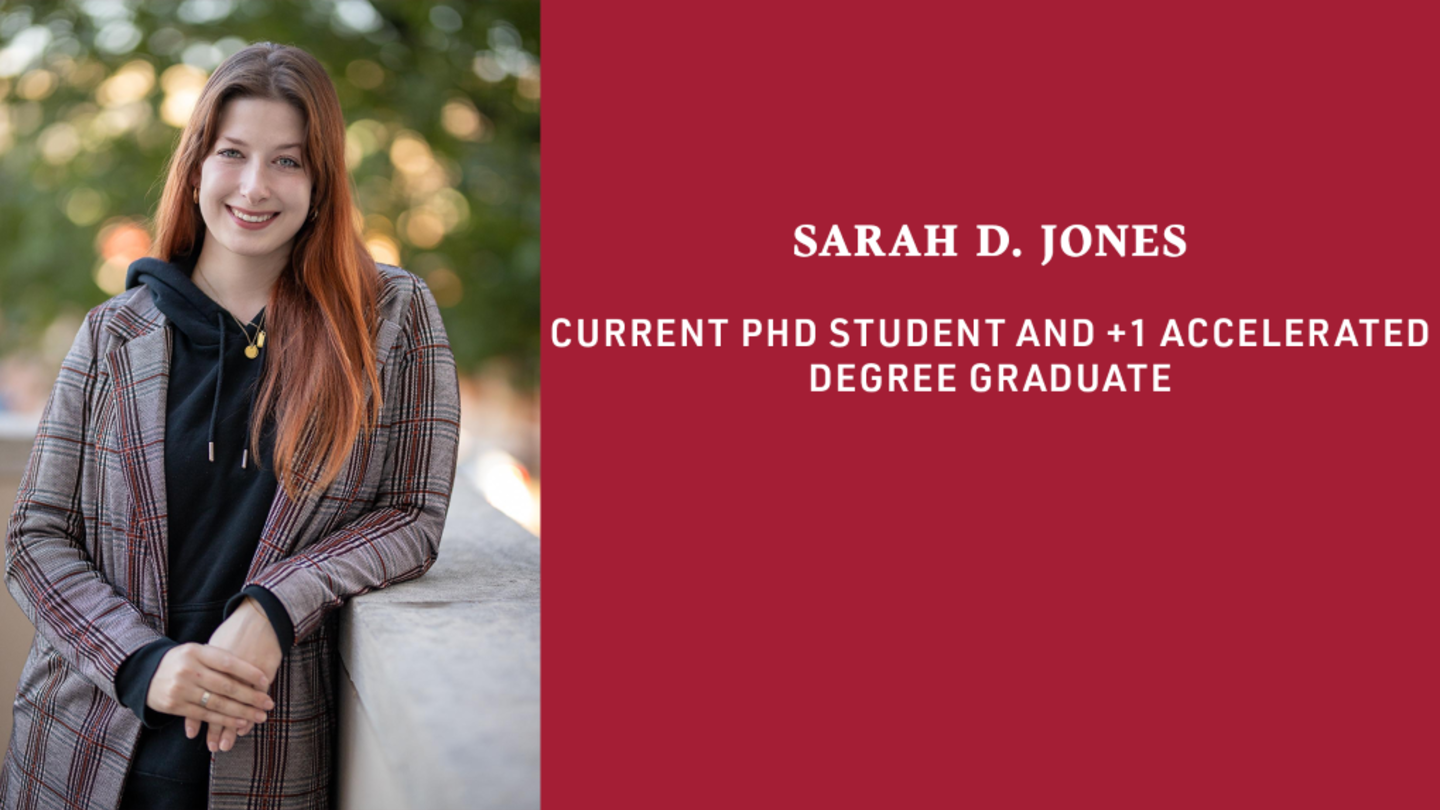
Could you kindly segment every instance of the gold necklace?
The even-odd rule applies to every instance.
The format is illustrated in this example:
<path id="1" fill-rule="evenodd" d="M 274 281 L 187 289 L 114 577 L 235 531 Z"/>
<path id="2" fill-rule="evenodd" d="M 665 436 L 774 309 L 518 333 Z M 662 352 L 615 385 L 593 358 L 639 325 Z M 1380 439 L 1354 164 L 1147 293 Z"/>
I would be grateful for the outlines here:
<path id="1" fill-rule="evenodd" d="M 252 360 L 258 357 L 260 349 L 264 346 L 266 334 L 263 328 L 257 327 L 257 336 L 253 341 L 245 328 L 247 324 L 243 323 L 226 308 L 227 314 L 232 314 L 232 318 L 239 325 L 247 343 L 244 353 L 247 358 Z M 204 282 L 206 287 L 209 288 L 209 294 L 218 302 L 218 296 L 208 282 Z M 202 281 L 198 271 L 193 274 L 195 279 Z M 247 325 L 256 326 L 253 321 Z"/>

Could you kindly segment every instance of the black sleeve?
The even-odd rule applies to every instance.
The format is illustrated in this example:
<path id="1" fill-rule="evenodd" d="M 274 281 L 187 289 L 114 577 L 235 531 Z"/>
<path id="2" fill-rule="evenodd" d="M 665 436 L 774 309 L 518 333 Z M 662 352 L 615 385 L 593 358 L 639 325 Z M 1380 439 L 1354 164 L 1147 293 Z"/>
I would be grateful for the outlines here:
<path id="1" fill-rule="evenodd" d="M 236 610 L 247 596 L 255 598 L 264 610 L 277 636 L 282 655 L 288 655 L 293 645 L 294 635 L 294 625 L 280 600 L 264 587 L 259 585 L 249 585 L 227 602 L 223 614 L 226 619 Z"/>
<path id="2" fill-rule="evenodd" d="M 161 638 L 141 648 L 129 656 L 118 669 L 115 681 L 115 690 L 123 705 L 132 710 L 146 727 L 154 729 L 163 726 L 176 718 L 176 716 L 157 711 L 146 705 L 149 687 L 161 660 L 178 643 L 168 638 Z"/>

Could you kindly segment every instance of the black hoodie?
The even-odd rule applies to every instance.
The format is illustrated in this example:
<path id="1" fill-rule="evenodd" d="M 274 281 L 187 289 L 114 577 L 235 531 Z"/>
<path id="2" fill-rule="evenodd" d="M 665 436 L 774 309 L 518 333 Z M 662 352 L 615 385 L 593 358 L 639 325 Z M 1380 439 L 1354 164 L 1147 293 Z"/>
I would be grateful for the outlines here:
<path id="1" fill-rule="evenodd" d="M 193 256 L 172 263 L 150 258 L 139 259 L 128 268 L 126 289 L 145 284 L 167 318 L 172 348 L 166 410 L 165 471 L 168 512 L 168 636 L 135 652 L 121 665 L 116 680 L 117 695 L 144 723 L 131 768 L 127 797 L 150 796 L 163 789 L 167 799 L 204 803 L 208 787 L 210 755 L 203 732 L 193 740 L 185 739 L 183 721 L 145 706 L 150 683 L 162 657 L 173 647 L 188 642 L 206 643 L 216 628 L 249 595 L 264 608 L 287 655 L 293 642 L 293 625 L 283 605 L 265 588 L 243 585 L 277 488 L 273 467 L 273 423 L 267 419 L 262 435 L 259 460 L 247 452 L 251 413 L 267 352 L 262 347 L 254 360 L 245 351 L 258 338 L 259 326 L 242 324 L 192 283 Z M 251 324 L 263 324 L 263 309 Z"/>

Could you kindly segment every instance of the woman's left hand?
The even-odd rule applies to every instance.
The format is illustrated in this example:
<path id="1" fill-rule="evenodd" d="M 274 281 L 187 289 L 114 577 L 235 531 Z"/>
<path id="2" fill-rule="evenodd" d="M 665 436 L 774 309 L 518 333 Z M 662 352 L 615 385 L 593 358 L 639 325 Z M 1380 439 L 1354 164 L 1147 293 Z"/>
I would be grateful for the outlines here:
<path id="1" fill-rule="evenodd" d="M 247 597 L 228 619 L 223 622 L 210 638 L 209 644 L 227 651 L 258 667 L 272 684 L 282 656 L 278 638 L 264 610 L 255 599 Z M 231 750 L 236 740 L 236 731 L 211 724 L 208 728 L 207 744 L 211 752 Z M 200 731 L 200 721 L 187 718 L 185 722 L 187 738 L 194 738 Z M 246 733 L 254 726 L 248 726 L 239 732 Z"/>

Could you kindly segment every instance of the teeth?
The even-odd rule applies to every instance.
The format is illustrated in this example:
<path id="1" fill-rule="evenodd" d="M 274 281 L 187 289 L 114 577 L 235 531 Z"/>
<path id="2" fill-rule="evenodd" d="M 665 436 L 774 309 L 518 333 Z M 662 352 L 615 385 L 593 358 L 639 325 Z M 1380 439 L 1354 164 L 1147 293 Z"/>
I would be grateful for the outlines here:
<path id="1" fill-rule="evenodd" d="M 235 216 L 243 221 L 253 223 L 258 223 L 266 221 L 274 217 L 276 214 L 271 214 L 259 217 L 252 217 L 242 213 L 232 208 L 230 209 Z"/>

